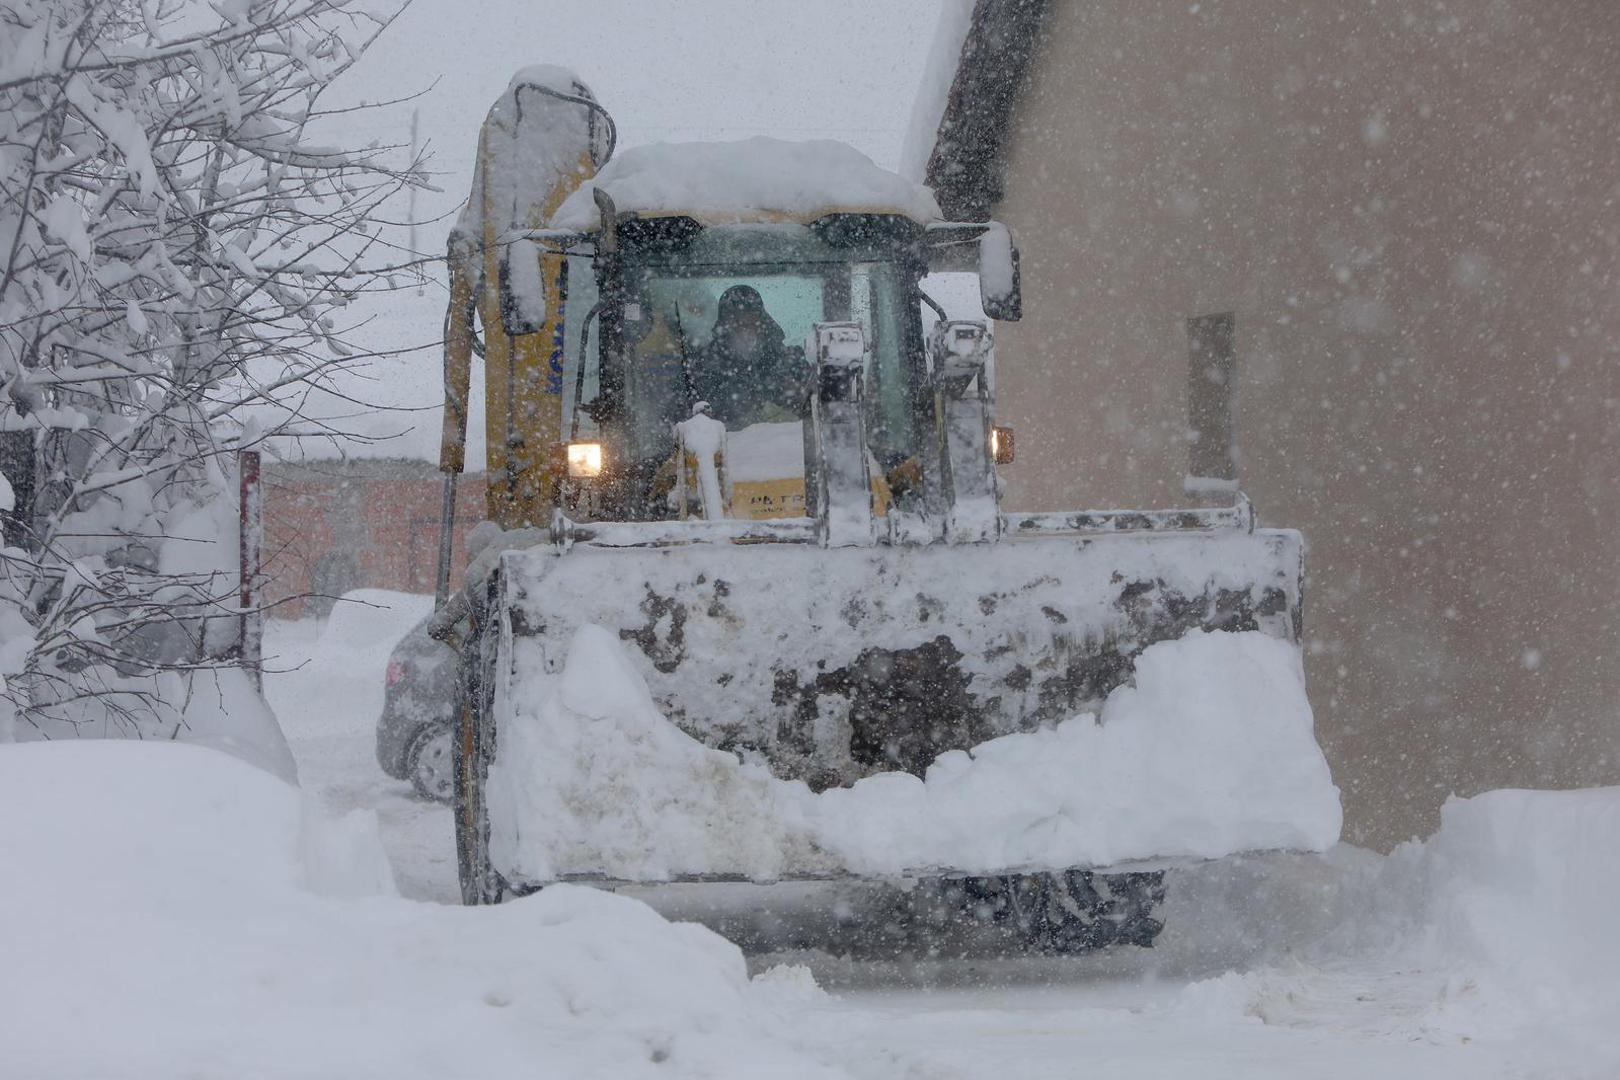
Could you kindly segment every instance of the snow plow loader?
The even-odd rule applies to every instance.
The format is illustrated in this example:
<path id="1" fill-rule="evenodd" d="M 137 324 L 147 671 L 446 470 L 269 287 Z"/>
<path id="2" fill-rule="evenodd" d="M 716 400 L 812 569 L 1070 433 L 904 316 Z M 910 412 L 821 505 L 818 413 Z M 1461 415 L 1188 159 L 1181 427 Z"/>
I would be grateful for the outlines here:
<path id="1" fill-rule="evenodd" d="M 466 581 L 442 586 L 436 633 L 461 649 L 456 821 L 464 900 L 484 904 L 557 882 L 750 881 L 899 876 L 951 882 L 973 907 L 1091 942 L 1152 941 L 1166 861 L 1256 847 L 1322 847 L 1337 838 L 1337 803 L 1296 686 L 1280 720 L 1252 684 L 1298 678 L 1303 541 L 1295 531 L 1259 528 L 1244 498 L 1187 509 L 1005 512 L 996 470 L 1012 460 L 1011 432 L 995 425 L 993 321 L 1019 317 L 1019 266 L 1007 230 L 992 222 L 943 222 L 930 192 L 835 142 L 648 145 L 613 156 L 612 120 L 572 73 L 538 67 L 519 73 L 484 123 L 474 192 L 451 242 L 443 461 L 448 516 L 463 459 L 472 358 L 483 356 L 489 522 L 473 531 Z M 941 274 L 977 275 L 983 319 L 952 319 L 928 290 Z M 1220 744 L 1180 766 L 1205 795 L 1124 781 L 1158 776 L 1203 740 Z M 1237 697 L 1225 705 L 1163 688 L 1206 668 Z M 1187 733 L 1148 747 L 1131 726 L 1180 709 Z M 447 521 L 440 582 L 450 576 Z"/>

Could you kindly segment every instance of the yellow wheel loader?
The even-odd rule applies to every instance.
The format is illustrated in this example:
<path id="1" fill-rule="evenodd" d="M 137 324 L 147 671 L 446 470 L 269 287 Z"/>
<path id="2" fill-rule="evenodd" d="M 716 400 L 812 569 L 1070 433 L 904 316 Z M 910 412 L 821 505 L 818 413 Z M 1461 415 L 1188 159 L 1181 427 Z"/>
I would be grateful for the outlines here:
<path id="1" fill-rule="evenodd" d="M 620 763 L 583 754 L 581 786 L 544 813 L 543 769 L 512 757 L 521 743 L 548 764 L 595 722 L 565 711 L 534 720 L 545 686 L 588 683 L 568 658 L 582 627 L 605 628 L 670 732 L 629 737 L 633 751 L 667 736 L 695 745 L 718 788 L 747 780 L 807 801 L 892 773 L 924 778 L 936 762 L 1002 737 L 1052 729 L 1129 685 L 1144 649 L 1203 631 L 1248 631 L 1299 648 L 1303 542 L 1295 531 L 1259 529 L 1243 496 L 1192 509 L 1007 513 L 999 508 L 997 466 L 1011 460 L 1011 432 L 995 426 L 991 322 L 948 318 L 925 284 L 930 274 L 976 274 L 989 321 L 1019 317 L 1018 264 L 1009 234 L 999 224 L 942 222 L 931 193 L 834 142 L 655 145 L 613 156 L 613 122 L 575 75 L 553 67 L 520 72 L 484 123 L 474 192 L 450 243 L 444 454 L 447 516 L 463 461 L 470 363 L 484 357 L 489 526 L 477 529 L 467 578 L 450 589 L 447 521 L 437 631 L 463 655 L 455 817 L 464 900 L 484 904 L 560 881 L 835 879 L 872 873 L 876 863 L 841 859 L 824 847 L 731 859 L 715 836 L 752 827 L 737 815 L 697 826 L 708 856 L 687 858 L 665 843 L 654 862 L 634 865 L 570 837 L 566 854 L 534 855 L 531 841 L 599 786 L 617 804 L 640 796 Z M 1041 941 L 1151 941 L 1163 883 L 1152 859 L 1175 852 L 1142 849 L 1104 864 L 1011 865 L 941 859 L 876 870 L 948 882 L 969 907 L 1024 921 Z M 1143 802 L 1177 799 L 1175 791 L 1144 791 Z M 654 814 L 679 813 L 677 791 Z"/>

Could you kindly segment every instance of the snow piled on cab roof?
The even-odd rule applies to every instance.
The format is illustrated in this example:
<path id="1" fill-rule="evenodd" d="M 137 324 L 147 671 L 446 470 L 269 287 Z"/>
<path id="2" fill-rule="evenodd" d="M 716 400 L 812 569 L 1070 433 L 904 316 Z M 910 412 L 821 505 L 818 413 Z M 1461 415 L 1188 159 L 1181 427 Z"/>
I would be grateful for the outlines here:
<path id="1" fill-rule="evenodd" d="M 624 150 L 564 201 L 551 220 L 558 229 L 593 230 L 600 221 L 593 194 L 597 187 L 609 192 L 620 212 L 631 211 L 649 216 L 686 214 L 708 225 L 787 220 L 807 222 L 832 212 L 896 213 L 923 224 L 941 219 L 940 207 L 929 189 L 879 166 L 853 147 L 831 140 L 789 141 L 762 136 L 731 142 L 661 143 Z"/>

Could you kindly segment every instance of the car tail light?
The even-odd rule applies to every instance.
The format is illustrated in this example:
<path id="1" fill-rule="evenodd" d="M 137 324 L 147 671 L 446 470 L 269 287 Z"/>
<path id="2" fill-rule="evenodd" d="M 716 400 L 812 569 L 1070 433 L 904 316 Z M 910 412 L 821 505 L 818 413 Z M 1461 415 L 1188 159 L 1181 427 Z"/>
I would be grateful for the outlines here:
<path id="1" fill-rule="evenodd" d="M 385 676 L 385 685 L 388 689 L 393 687 L 404 678 L 407 672 L 407 665 L 401 660 L 390 660 L 387 665 Z"/>

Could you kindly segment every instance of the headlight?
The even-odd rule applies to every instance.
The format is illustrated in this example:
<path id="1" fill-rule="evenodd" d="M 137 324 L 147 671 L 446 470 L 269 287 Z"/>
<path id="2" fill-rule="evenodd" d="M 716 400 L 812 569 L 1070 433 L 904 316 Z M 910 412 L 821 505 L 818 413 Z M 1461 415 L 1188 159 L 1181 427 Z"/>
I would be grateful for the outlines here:
<path id="1" fill-rule="evenodd" d="M 1005 426 L 993 426 L 990 435 L 990 450 L 993 463 L 997 465 L 1011 464 L 1015 458 L 1015 441 L 1013 428 Z"/>
<path id="2" fill-rule="evenodd" d="M 570 478 L 592 478 L 600 475 L 602 468 L 602 448 L 600 443 L 591 442 L 571 443 L 567 446 L 567 471 Z"/>

